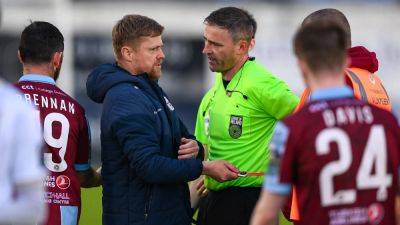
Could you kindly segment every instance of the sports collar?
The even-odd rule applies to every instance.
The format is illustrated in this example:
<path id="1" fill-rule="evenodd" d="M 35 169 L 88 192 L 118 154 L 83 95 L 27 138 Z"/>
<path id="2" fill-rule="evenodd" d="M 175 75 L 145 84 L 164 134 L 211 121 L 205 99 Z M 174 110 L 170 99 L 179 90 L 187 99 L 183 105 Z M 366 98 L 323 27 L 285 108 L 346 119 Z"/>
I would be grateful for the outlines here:
<path id="1" fill-rule="evenodd" d="M 38 82 L 51 84 L 55 85 L 56 83 L 53 78 L 50 77 L 45 75 L 35 74 L 25 74 L 27 75 L 23 75 L 19 80 L 19 82 L 25 81 Z"/>
<path id="2" fill-rule="evenodd" d="M 322 89 L 318 89 L 312 92 L 310 96 L 310 101 L 327 100 L 342 98 L 350 97 L 354 96 L 352 89 L 346 86 L 339 86 L 341 87 L 326 88 Z"/>

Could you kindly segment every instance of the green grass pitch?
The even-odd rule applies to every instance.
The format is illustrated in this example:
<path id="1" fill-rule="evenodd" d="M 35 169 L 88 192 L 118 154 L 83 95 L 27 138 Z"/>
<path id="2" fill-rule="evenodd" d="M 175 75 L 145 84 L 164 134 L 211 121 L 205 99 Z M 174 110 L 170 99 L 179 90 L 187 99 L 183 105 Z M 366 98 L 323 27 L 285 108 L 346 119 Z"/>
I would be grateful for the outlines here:
<path id="1" fill-rule="evenodd" d="M 102 189 L 103 188 L 99 187 L 98 188 L 94 188 L 86 189 L 82 188 L 81 190 L 82 200 L 82 204 L 81 215 L 79 223 L 81 225 L 101 225 L 102 223 L 102 217 L 101 219 L 102 209 L 101 199 L 102 193 Z M 280 219 L 280 224 L 283 225 L 291 225 L 291 223 L 285 220 L 281 214 Z"/>

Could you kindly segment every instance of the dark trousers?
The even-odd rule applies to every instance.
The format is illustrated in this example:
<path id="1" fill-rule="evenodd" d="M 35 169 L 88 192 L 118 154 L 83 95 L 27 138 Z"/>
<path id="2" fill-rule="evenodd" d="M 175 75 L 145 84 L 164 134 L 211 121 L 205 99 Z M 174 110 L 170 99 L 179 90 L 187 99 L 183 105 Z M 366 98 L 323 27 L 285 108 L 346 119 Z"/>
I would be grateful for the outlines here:
<path id="1" fill-rule="evenodd" d="M 223 190 L 217 191 L 210 191 L 208 195 L 204 198 L 200 204 L 199 208 L 198 221 L 197 225 L 246 225 L 250 223 L 250 219 L 254 208 L 257 202 L 260 192 L 261 188 L 249 187 L 250 188 L 232 187 Z"/>

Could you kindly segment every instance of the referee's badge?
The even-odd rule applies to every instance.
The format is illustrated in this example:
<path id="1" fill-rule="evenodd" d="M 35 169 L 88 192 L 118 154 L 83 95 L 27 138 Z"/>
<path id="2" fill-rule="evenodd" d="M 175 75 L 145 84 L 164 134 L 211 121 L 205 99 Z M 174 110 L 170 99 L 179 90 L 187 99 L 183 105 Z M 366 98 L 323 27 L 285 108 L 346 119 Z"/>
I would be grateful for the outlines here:
<path id="1" fill-rule="evenodd" d="M 242 130 L 243 118 L 242 116 L 231 115 L 230 120 L 229 129 L 229 133 L 231 137 L 235 139 L 239 138 L 242 134 Z"/>

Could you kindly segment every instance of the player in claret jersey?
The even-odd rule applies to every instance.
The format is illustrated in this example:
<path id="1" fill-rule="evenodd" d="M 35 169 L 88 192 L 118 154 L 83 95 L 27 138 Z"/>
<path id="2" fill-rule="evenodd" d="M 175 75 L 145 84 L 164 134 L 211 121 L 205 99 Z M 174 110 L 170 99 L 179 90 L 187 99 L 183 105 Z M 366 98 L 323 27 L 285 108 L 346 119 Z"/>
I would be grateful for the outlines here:
<path id="1" fill-rule="evenodd" d="M 79 219 L 80 209 L 80 187 L 91 187 L 100 185 L 101 181 L 100 177 L 91 167 L 89 163 L 90 157 L 90 136 L 88 124 L 85 117 L 84 109 L 73 99 L 55 85 L 62 65 L 64 45 L 64 38 L 58 29 L 50 23 L 37 21 L 32 23 L 23 30 L 21 37 L 18 55 L 23 67 L 23 74 L 16 86 L 23 92 L 22 99 L 39 109 L 43 129 L 44 140 L 47 145 L 44 155 L 44 165 L 50 172 L 44 183 L 47 188 L 45 199 L 49 206 L 48 225 L 76 225 Z"/>
<path id="2" fill-rule="evenodd" d="M 264 189 L 253 215 L 252 224 L 276 224 L 279 211 L 291 189 L 291 185 L 296 185 L 298 196 L 300 220 L 297 224 L 317 225 L 328 224 L 340 225 L 395 224 L 395 197 L 398 193 L 398 179 L 400 144 L 400 132 L 397 121 L 392 114 L 355 98 L 352 90 L 345 86 L 344 70 L 347 63 L 345 47 L 345 33 L 339 24 L 327 21 L 306 25 L 299 29 L 294 39 L 294 48 L 300 69 L 311 93 L 311 101 L 299 111 L 278 124 L 270 146 L 273 155 L 265 178 Z"/>

